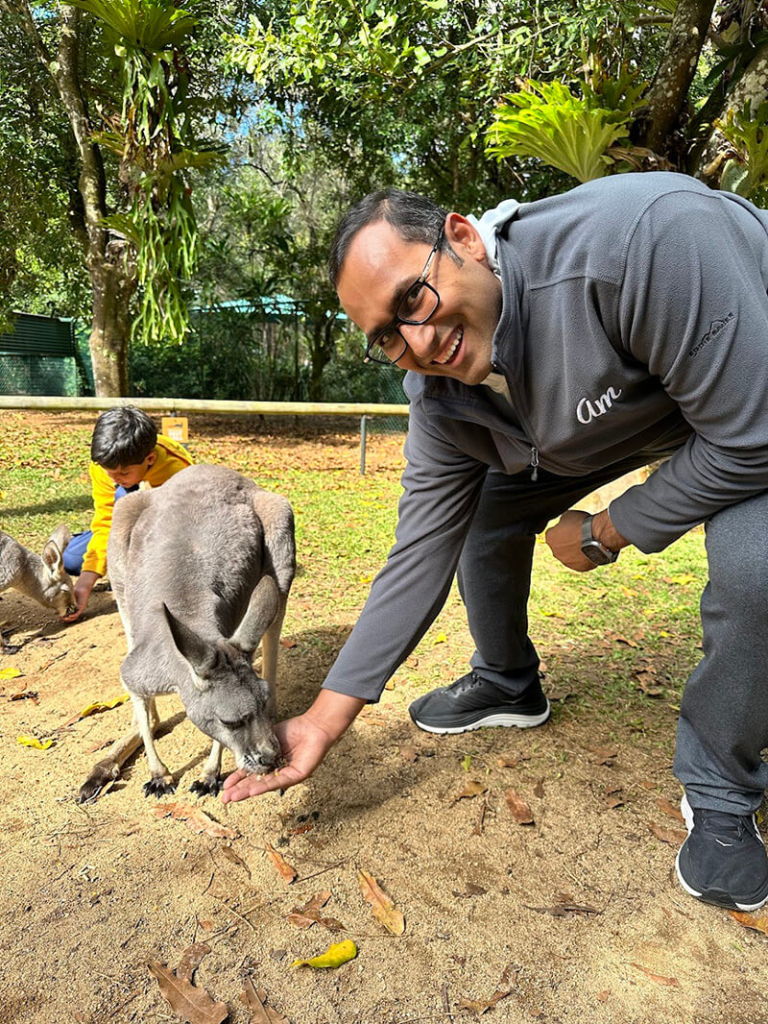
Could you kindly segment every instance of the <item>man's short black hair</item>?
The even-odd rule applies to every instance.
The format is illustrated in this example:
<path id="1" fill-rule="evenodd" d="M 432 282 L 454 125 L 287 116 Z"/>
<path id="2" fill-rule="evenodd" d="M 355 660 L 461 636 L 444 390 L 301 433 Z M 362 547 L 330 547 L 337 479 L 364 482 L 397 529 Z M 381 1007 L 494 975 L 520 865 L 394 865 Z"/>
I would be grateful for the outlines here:
<path id="1" fill-rule="evenodd" d="M 94 428 L 91 444 L 91 461 L 107 469 L 116 469 L 121 467 L 140 464 L 154 449 L 157 443 L 157 429 L 151 418 L 138 408 L 128 405 L 107 410 L 100 415 Z"/>
<path id="2" fill-rule="evenodd" d="M 350 246 L 358 232 L 368 225 L 383 220 L 389 223 L 406 242 L 434 245 L 448 212 L 432 200 L 417 193 L 393 188 L 388 188 L 368 194 L 347 212 L 339 223 L 331 246 L 328 263 L 329 276 L 333 286 L 337 287 L 339 277 Z M 441 248 L 459 262 L 459 258 L 444 238 Z"/>

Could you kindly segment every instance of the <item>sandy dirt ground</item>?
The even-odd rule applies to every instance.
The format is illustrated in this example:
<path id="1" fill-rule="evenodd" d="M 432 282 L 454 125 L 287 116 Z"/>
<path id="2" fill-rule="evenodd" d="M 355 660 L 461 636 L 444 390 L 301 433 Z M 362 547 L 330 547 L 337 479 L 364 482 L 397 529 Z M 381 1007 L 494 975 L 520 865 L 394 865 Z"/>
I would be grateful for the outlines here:
<path id="1" fill-rule="evenodd" d="M 141 794 L 148 772 L 142 754 L 133 759 L 123 777 L 93 805 L 79 806 L 74 798 L 101 746 L 128 729 L 130 704 L 78 720 L 87 704 L 120 696 L 118 669 L 126 645 L 111 591 L 97 592 L 88 618 L 69 629 L 12 591 L 0 603 L 6 642 L 17 649 L 0 660 L 21 670 L 24 677 L 0 681 L 2 928 L 0 932 L 0 1020 L 5 1024 L 146 1024 L 179 1020 L 162 997 L 148 961 L 176 967 L 193 942 L 209 946 L 193 981 L 226 1007 L 234 1024 L 260 1019 L 239 1000 L 248 977 L 289 1024 L 393 1024 L 474 1019 L 487 1003 L 487 1021 L 631 1024 L 759 1024 L 765 1020 L 766 937 L 685 896 L 674 878 L 674 856 L 684 828 L 673 812 L 681 794 L 670 769 L 676 712 L 664 701 L 649 705 L 639 730 L 628 712 L 611 719 L 589 707 L 576 711 L 566 684 L 585 671 L 602 671 L 586 652 L 564 650 L 546 682 L 553 699 L 553 720 L 537 731 L 495 730 L 444 739 L 421 733 L 410 724 L 406 709 L 441 656 L 439 646 L 420 649 L 379 706 L 367 708 L 312 780 L 287 792 L 228 806 L 209 796 L 197 802 L 188 791 L 207 753 L 205 739 L 183 716 L 177 699 L 165 698 L 159 752 L 178 780 L 178 793 L 159 804 L 192 804 L 234 832 L 231 839 L 195 833 L 181 820 L 154 815 L 158 802 Z M 298 599 L 289 615 L 281 657 L 280 714 L 298 713 L 309 704 L 328 667 L 327 642 L 337 651 L 353 621 Z M 405 932 L 397 938 L 375 920 L 359 889 L 359 870 L 369 871 L 405 916 Z M 341 939 L 355 940 L 359 956 L 335 971 L 291 967 L 293 959 L 314 956 Z M 322 891 L 331 892 L 323 912 L 345 929 L 297 928 L 286 916 Z M 510 788 L 529 803 L 534 822 L 518 825 L 506 799 Z M 270 843 L 298 873 L 295 882 L 284 882 L 264 848 Z M 53 737 L 56 743 L 44 752 L 17 744 L 24 734 Z M 457 601 L 447 613 L 456 633 L 465 628 Z"/>

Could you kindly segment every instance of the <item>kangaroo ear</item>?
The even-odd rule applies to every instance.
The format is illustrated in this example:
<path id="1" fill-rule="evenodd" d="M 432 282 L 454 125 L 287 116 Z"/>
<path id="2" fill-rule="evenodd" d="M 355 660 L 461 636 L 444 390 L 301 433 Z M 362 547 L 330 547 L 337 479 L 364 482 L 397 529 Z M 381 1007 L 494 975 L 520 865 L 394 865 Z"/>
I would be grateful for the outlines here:
<path id="1" fill-rule="evenodd" d="M 264 633 L 274 620 L 278 612 L 280 599 L 276 583 L 271 576 L 264 576 L 259 582 L 253 593 L 248 607 L 244 616 L 234 634 L 230 639 L 231 643 L 251 658 Z"/>
<path id="2" fill-rule="evenodd" d="M 46 544 L 42 553 L 42 560 L 48 572 L 49 576 L 53 579 L 61 578 L 64 571 L 62 550 L 52 538 Z"/>
<path id="3" fill-rule="evenodd" d="M 51 542 L 55 543 L 59 550 L 63 553 L 71 540 L 72 536 L 70 531 L 66 524 L 60 524 L 54 529 L 49 538 Z"/>
<path id="4" fill-rule="evenodd" d="M 209 688 L 211 677 L 216 667 L 219 657 L 218 649 L 213 645 L 207 643 L 172 614 L 165 604 L 163 604 L 164 613 L 176 648 L 193 670 L 193 680 L 195 685 L 199 690 L 204 691 Z"/>
<path id="5" fill-rule="evenodd" d="M 63 524 L 56 527 L 45 546 L 42 555 L 42 559 L 52 579 L 59 579 L 64 575 L 63 553 L 72 537 L 68 528 Z"/>

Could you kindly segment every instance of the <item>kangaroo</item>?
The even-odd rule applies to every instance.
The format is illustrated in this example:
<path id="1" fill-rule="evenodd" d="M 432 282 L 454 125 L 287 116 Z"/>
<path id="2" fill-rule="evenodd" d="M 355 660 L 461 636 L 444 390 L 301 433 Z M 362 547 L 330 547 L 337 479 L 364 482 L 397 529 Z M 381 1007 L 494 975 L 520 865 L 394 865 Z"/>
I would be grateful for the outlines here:
<path id="1" fill-rule="evenodd" d="M 61 617 L 74 610 L 73 583 L 63 565 L 63 553 L 72 536 L 66 525 L 58 525 L 43 548 L 42 557 L 37 555 L 19 543 L 6 533 L 0 531 L 0 592 L 10 588 L 15 588 L 44 606 L 53 610 Z"/>
<path id="2" fill-rule="evenodd" d="M 279 637 L 296 563 L 292 508 L 284 498 L 266 491 L 236 472 L 220 466 L 196 465 L 183 470 L 159 488 L 131 493 L 116 503 L 107 552 L 109 573 L 127 639 L 128 653 L 121 666 L 121 680 L 133 699 L 134 727 L 93 769 L 77 795 L 79 803 L 94 799 L 106 783 L 118 777 L 123 764 L 143 742 L 152 775 L 143 788 L 145 795 L 160 796 L 175 792 L 175 780 L 155 751 L 152 733 L 158 722 L 155 696 L 177 691 L 191 721 L 214 741 L 201 778 L 190 789 L 199 795 L 217 793 L 221 787 L 221 753 L 223 745 L 232 750 L 237 766 L 251 772 L 266 772 L 276 765 L 280 750 L 273 728 Z M 250 661 L 261 640 L 263 679 L 256 674 Z"/>

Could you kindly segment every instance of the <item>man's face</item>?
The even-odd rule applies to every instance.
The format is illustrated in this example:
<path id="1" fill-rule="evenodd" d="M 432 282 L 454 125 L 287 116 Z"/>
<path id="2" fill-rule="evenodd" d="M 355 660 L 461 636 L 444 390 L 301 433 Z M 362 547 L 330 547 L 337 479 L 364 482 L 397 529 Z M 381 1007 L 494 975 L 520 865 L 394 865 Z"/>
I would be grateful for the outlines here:
<path id="1" fill-rule="evenodd" d="M 446 220 L 445 234 L 450 246 L 463 261 L 460 267 L 445 251 L 439 251 L 432 262 L 427 281 L 440 295 L 439 306 L 427 322 L 420 325 L 400 325 L 400 331 L 409 344 L 397 366 L 424 374 L 451 377 L 469 384 L 479 384 L 491 371 L 491 342 L 501 314 L 502 296 L 500 283 L 489 267 L 481 237 L 464 217 L 451 213 Z M 393 319 L 400 298 L 422 272 L 432 246 L 426 243 L 409 243 L 385 220 L 366 225 L 354 238 L 342 267 L 337 290 L 343 309 L 370 339 Z"/>
<path id="2" fill-rule="evenodd" d="M 140 464 L 133 464 L 111 469 L 105 467 L 105 471 L 115 485 L 124 487 L 126 490 L 140 483 L 144 478 L 150 467 L 154 462 L 156 458 L 156 454 L 153 450 Z"/>

